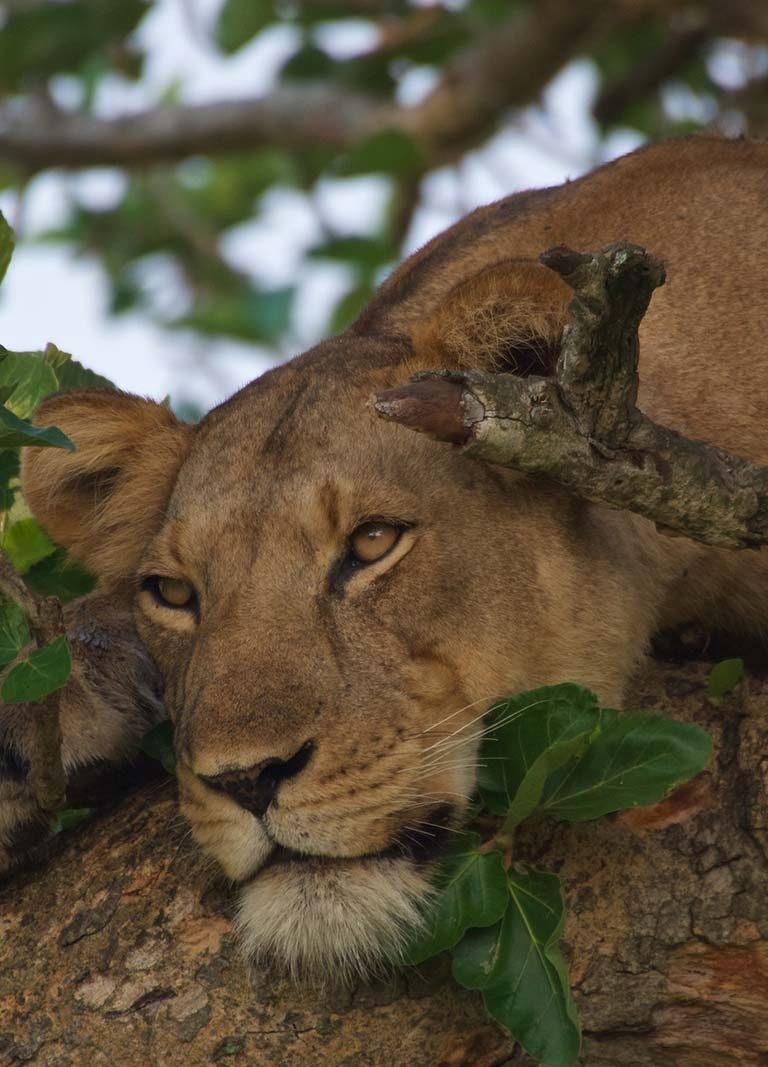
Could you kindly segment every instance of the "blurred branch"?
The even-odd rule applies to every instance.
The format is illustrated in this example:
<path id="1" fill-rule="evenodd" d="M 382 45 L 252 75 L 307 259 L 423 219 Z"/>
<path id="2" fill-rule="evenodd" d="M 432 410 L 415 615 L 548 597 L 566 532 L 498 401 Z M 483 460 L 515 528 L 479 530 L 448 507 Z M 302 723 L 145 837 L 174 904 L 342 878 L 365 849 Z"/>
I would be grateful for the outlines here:
<path id="1" fill-rule="evenodd" d="M 296 150 L 317 146 L 343 151 L 366 136 L 383 129 L 398 128 L 410 135 L 422 148 L 426 167 L 454 159 L 482 140 L 498 115 L 508 108 L 532 103 L 557 69 L 611 29 L 620 13 L 610 0 L 585 0 L 577 5 L 561 0 L 548 0 L 521 12 L 486 33 L 446 65 L 439 84 L 421 103 L 406 108 L 325 84 L 280 86 L 264 97 L 195 105 L 166 105 L 138 114 L 109 120 L 62 111 L 52 118 L 30 97 L 9 102 L 0 112 L 0 160 L 29 168 L 129 165 L 180 159 L 195 154 L 215 155 L 265 146 Z"/>
<path id="2" fill-rule="evenodd" d="M 542 0 L 534 5 L 524 5 L 447 62 L 434 89 L 416 105 L 403 106 L 326 82 L 280 85 L 263 97 L 222 101 L 201 105 L 163 105 L 138 114 L 111 119 L 52 109 L 31 95 L 8 100 L 0 109 L 0 161 L 32 171 L 58 166 L 73 168 L 102 165 L 130 166 L 270 147 L 299 152 L 315 147 L 343 152 L 372 133 L 395 128 L 407 133 L 422 150 L 423 170 L 454 160 L 483 140 L 507 109 L 523 107 L 535 101 L 551 78 L 573 57 L 587 53 L 619 27 L 656 17 L 670 23 L 673 34 L 651 62 L 634 69 L 605 89 L 597 104 L 598 117 L 608 122 L 633 100 L 646 94 L 674 73 L 713 36 L 727 34 L 749 40 L 768 40 L 768 6 L 760 0 L 735 0 L 726 6 L 715 0 L 700 0 L 693 26 L 684 21 L 691 17 L 687 0 L 555 0 Z M 443 8 L 437 4 L 406 19 L 407 32 L 421 34 Z M 374 0 L 356 0 L 354 12 L 373 14 L 388 6 Z M 339 5 L 315 3 L 333 13 Z"/>

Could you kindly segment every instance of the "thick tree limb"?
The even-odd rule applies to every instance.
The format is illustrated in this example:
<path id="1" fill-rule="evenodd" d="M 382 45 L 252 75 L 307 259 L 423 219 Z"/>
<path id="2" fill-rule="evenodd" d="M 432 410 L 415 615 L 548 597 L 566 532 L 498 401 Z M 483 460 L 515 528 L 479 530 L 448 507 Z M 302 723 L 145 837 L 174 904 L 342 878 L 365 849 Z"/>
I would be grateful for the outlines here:
<path id="1" fill-rule="evenodd" d="M 66 779 L 61 757 L 61 734 L 59 712 L 61 690 L 57 690 L 42 700 L 28 706 L 28 710 L 35 723 L 28 779 L 37 801 L 43 810 L 53 810 L 61 805 L 65 799 Z M 0 549 L 0 594 L 16 603 L 25 614 L 36 646 L 43 647 L 66 633 L 60 601 L 55 597 L 37 598 L 28 589 L 5 554 Z"/>
<path id="2" fill-rule="evenodd" d="M 582 254 L 560 246 L 540 258 L 575 290 L 555 375 L 549 378 L 467 372 L 437 371 L 417 376 L 410 384 L 380 394 L 373 405 L 380 416 L 460 446 L 469 456 L 552 478 L 587 499 L 634 511 L 654 521 L 665 532 L 675 531 L 711 545 L 733 548 L 755 547 L 768 542 L 768 471 L 710 444 L 689 439 L 648 419 L 637 407 L 638 328 L 653 291 L 664 279 L 663 267 L 652 255 L 629 243 L 618 243 L 594 254 Z"/>
<path id="3" fill-rule="evenodd" d="M 299 1067 L 340 1064 L 434 1067 L 535 1067 L 484 1014 L 480 995 L 450 984 L 445 960 L 437 960 L 382 985 L 334 996 L 309 986 L 297 987 L 257 967 L 252 985 L 237 950 L 231 924 L 231 892 L 193 848 L 178 818 L 175 790 L 153 784 L 114 811 L 54 840 L 55 856 L 43 872 L 38 865 L 0 887 L 3 939 L 0 945 L 0 1062 L 47 1067 L 150 1064 L 191 1067 Z M 712 733 L 718 755 L 707 771 L 657 805 L 578 825 L 535 819 L 519 827 L 515 857 L 540 869 L 557 868 L 567 904 L 565 954 L 584 1029 L 582 1064 L 594 1067 L 751 1067 L 768 1062 L 768 894 L 768 779 L 764 770 L 768 683 L 756 675 L 715 708 L 707 699 L 707 665 L 676 667 L 647 662 L 628 703 L 698 723 Z"/>

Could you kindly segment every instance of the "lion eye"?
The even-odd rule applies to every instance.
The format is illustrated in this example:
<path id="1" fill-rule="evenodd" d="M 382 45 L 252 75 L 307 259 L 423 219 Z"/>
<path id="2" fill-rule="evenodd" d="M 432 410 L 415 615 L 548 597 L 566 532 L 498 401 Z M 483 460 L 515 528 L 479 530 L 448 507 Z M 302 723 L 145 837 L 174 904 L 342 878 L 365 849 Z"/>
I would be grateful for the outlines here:
<path id="1" fill-rule="evenodd" d="M 387 523 L 374 521 L 363 523 L 354 530 L 350 538 L 350 555 L 359 562 L 366 564 L 380 560 L 397 544 L 402 532 L 400 527 Z"/>
<path id="2" fill-rule="evenodd" d="M 196 596 L 193 586 L 185 580 L 157 576 L 149 579 L 147 584 L 159 602 L 166 606 L 178 609 L 193 608 Z"/>

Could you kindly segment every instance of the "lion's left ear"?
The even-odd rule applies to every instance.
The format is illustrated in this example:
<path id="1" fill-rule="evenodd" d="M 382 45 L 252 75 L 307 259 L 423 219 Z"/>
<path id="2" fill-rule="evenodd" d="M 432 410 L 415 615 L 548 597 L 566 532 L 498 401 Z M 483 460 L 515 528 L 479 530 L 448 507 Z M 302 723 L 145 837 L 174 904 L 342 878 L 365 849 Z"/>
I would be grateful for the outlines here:
<path id="1" fill-rule="evenodd" d="M 56 394 L 43 402 L 35 415 L 36 425 L 56 425 L 75 443 L 76 451 L 30 447 L 22 451 L 22 491 L 32 511 L 49 534 L 92 570 L 103 586 L 112 585 L 132 576 L 147 542 L 159 529 L 179 469 L 188 453 L 195 427 L 179 421 L 166 405 L 117 391 L 93 391 Z"/>
<path id="2" fill-rule="evenodd" d="M 444 367 L 455 369 L 475 369 L 514 373 L 521 376 L 536 375 L 546 376 L 554 372 L 567 310 L 573 292 L 559 276 L 535 260 L 509 259 L 493 264 L 451 289 L 426 319 L 412 327 L 411 340 L 417 369 Z"/>

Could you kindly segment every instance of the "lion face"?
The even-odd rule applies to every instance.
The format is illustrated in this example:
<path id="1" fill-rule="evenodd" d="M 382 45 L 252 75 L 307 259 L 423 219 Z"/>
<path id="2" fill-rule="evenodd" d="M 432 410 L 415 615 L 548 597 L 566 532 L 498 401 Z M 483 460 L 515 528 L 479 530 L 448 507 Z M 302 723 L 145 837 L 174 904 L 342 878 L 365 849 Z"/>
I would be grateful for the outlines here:
<path id="1" fill-rule="evenodd" d="M 497 695 L 519 684 L 499 666 L 515 624 L 515 605 L 503 601 L 504 576 L 481 551 L 468 550 L 478 532 L 498 522 L 498 477 L 377 420 L 366 403 L 376 389 L 394 382 L 392 347 L 366 341 L 365 361 L 384 363 L 356 381 L 312 369 L 340 351 L 337 341 L 253 384 L 204 421 L 180 470 L 163 525 L 148 547 L 138 572 L 138 628 L 165 681 L 165 700 L 175 724 L 182 807 L 197 840 L 244 889 L 240 922 L 248 948 L 278 956 L 297 969 L 361 970 L 384 953 L 391 956 L 414 923 L 440 848 L 462 820 L 474 787 L 475 761 L 483 714 Z M 477 613 L 478 639 L 467 645 L 467 613 Z"/>
<path id="2" fill-rule="evenodd" d="M 178 423 L 166 408 L 122 394 L 68 394 L 46 402 L 38 418 L 61 426 L 79 446 L 76 453 L 32 450 L 25 472 L 26 496 L 51 533 L 97 570 L 103 586 L 134 600 L 139 634 L 160 669 L 166 706 L 175 723 L 182 808 L 196 839 L 241 887 L 240 929 L 248 952 L 276 957 L 295 971 L 350 976 L 396 955 L 417 919 L 442 848 L 464 819 L 474 788 L 483 714 L 503 695 L 568 678 L 616 700 L 639 650 L 636 635 L 648 630 L 648 605 L 628 587 L 628 573 L 639 565 L 621 517 L 598 520 L 586 504 L 500 469 L 475 463 L 453 450 L 376 419 L 369 401 L 430 361 L 406 338 L 349 333 L 262 377 L 191 428 Z"/>

